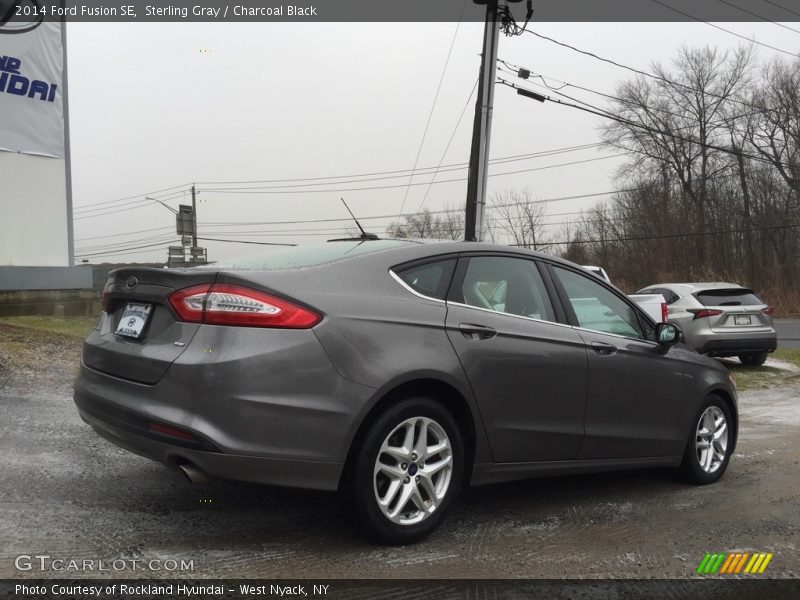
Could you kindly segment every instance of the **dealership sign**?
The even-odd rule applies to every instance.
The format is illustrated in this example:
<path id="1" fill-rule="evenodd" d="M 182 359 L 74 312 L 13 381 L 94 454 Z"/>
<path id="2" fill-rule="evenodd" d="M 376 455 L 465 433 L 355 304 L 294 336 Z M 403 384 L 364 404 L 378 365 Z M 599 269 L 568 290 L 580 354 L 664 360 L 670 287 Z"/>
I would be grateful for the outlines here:
<path id="1" fill-rule="evenodd" d="M 0 35 L 0 150 L 56 157 L 64 157 L 64 127 L 62 77 L 64 63 L 61 33 L 61 25 L 57 23 L 42 23 L 33 30 L 12 35 Z M 0 34 L 4 33 L 0 26 Z"/>

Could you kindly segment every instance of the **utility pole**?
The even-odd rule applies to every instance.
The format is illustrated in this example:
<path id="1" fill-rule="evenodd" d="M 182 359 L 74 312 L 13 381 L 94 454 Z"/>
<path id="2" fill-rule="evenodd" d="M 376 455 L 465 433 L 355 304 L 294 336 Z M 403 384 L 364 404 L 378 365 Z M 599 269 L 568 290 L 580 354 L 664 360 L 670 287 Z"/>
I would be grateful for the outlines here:
<path id="1" fill-rule="evenodd" d="M 192 248 L 194 251 L 198 246 L 197 241 L 197 220 L 196 197 L 196 193 L 195 184 L 193 183 L 191 188 L 192 204 L 192 220 L 193 224 L 192 231 Z"/>
<path id="2" fill-rule="evenodd" d="M 497 56 L 499 37 L 499 25 L 498 0 L 474 0 L 479 4 L 486 3 L 486 14 L 482 58 L 479 79 L 478 96 L 476 102 L 468 180 L 465 223 L 465 241 L 481 241 L 483 237 L 486 197 L 486 183 L 490 142 Z"/>

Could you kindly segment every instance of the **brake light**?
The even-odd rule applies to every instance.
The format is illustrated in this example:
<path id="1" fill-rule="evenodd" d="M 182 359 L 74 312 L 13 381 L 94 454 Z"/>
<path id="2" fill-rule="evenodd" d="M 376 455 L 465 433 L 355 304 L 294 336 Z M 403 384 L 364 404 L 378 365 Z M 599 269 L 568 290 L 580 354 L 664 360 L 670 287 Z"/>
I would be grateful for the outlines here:
<path id="1" fill-rule="evenodd" d="M 288 301 L 260 291 L 237 285 L 216 284 L 191 287 L 171 293 L 168 298 L 171 305 L 182 321 L 219 325 L 304 329 L 312 327 L 321 321 L 322 316 L 311 310 Z"/>
<path id="2" fill-rule="evenodd" d="M 103 289 L 102 300 L 102 307 L 104 312 L 108 312 L 110 301 L 110 284 L 106 283 Z"/>
<path id="3" fill-rule="evenodd" d="M 724 311 L 716 309 L 710 309 L 704 308 L 702 309 L 688 309 L 688 313 L 689 312 L 693 314 L 695 320 L 700 318 L 720 315 Z"/>
<path id="4" fill-rule="evenodd" d="M 661 322 L 666 322 L 667 320 L 669 311 L 666 302 L 662 302 L 661 305 Z"/>
<path id="5" fill-rule="evenodd" d="M 769 306 L 763 309 L 762 308 L 762 313 L 769 316 L 773 316 L 775 312 L 775 311 L 774 307 Z"/>

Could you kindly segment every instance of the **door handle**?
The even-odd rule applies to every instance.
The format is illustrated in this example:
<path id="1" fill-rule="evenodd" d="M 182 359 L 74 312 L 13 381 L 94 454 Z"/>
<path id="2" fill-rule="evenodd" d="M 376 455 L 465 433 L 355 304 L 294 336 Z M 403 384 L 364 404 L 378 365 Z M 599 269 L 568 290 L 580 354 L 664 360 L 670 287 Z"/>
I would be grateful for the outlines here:
<path id="1" fill-rule="evenodd" d="M 599 355 L 605 356 L 607 355 L 611 355 L 617 352 L 617 347 L 610 344 L 599 342 L 592 342 L 591 345 L 592 349 Z"/>
<path id="2" fill-rule="evenodd" d="M 471 340 L 482 340 L 494 337 L 498 333 L 495 329 L 485 326 L 473 324 L 461 323 L 458 327 L 464 337 Z"/>

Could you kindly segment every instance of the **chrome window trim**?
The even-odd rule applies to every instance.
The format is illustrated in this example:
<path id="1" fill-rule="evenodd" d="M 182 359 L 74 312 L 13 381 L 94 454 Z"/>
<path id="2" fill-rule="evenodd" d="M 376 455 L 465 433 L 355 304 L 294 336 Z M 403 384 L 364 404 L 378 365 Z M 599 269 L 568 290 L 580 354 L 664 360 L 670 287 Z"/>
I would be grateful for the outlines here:
<path id="1" fill-rule="evenodd" d="M 569 324 L 561 323 L 519 315 L 487 309 L 453 301 L 445 301 L 422 294 L 413 289 L 405 282 L 390 268 L 388 271 L 391 277 L 412 294 L 422 299 L 448 305 L 452 305 L 496 315 L 504 316 L 539 323 L 568 328 L 573 330 L 610 336 L 622 339 L 648 344 L 654 346 L 658 346 L 657 342 L 639 338 L 633 338 L 616 334 L 575 326 Z"/>
<path id="2" fill-rule="evenodd" d="M 398 282 L 401 286 L 414 295 L 418 297 L 426 300 L 440 303 L 445 304 L 445 301 L 433 297 L 427 296 L 418 292 L 411 287 L 404 281 L 391 269 L 387 270 L 394 280 Z"/>
<path id="3" fill-rule="evenodd" d="M 531 317 L 527 317 L 523 315 L 517 315 L 510 313 L 488 309 L 482 308 L 454 301 L 447 301 L 447 305 L 453 305 L 484 312 L 491 314 L 510 317 L 530 321 L 563 327 L 566 327 L 574 329 L 571 325 L 542 319 L 538 319 Z"/>
<path id="4" fill-rule="evenodd" d="M 605 335 L 627 340 L 644 343 L 649 345 L 658 346 L 657 342 L 639 338 L 633 338 L 616 334 L 586 328 L 562 323 L 518 315 L 487 309 L 453 301 L 447 301 L 446 304 L 453 305 L 497 315 L 503 316 L 556 326 L 569 328 L 576 331 L 584 331 L 590 333 Z"/>

